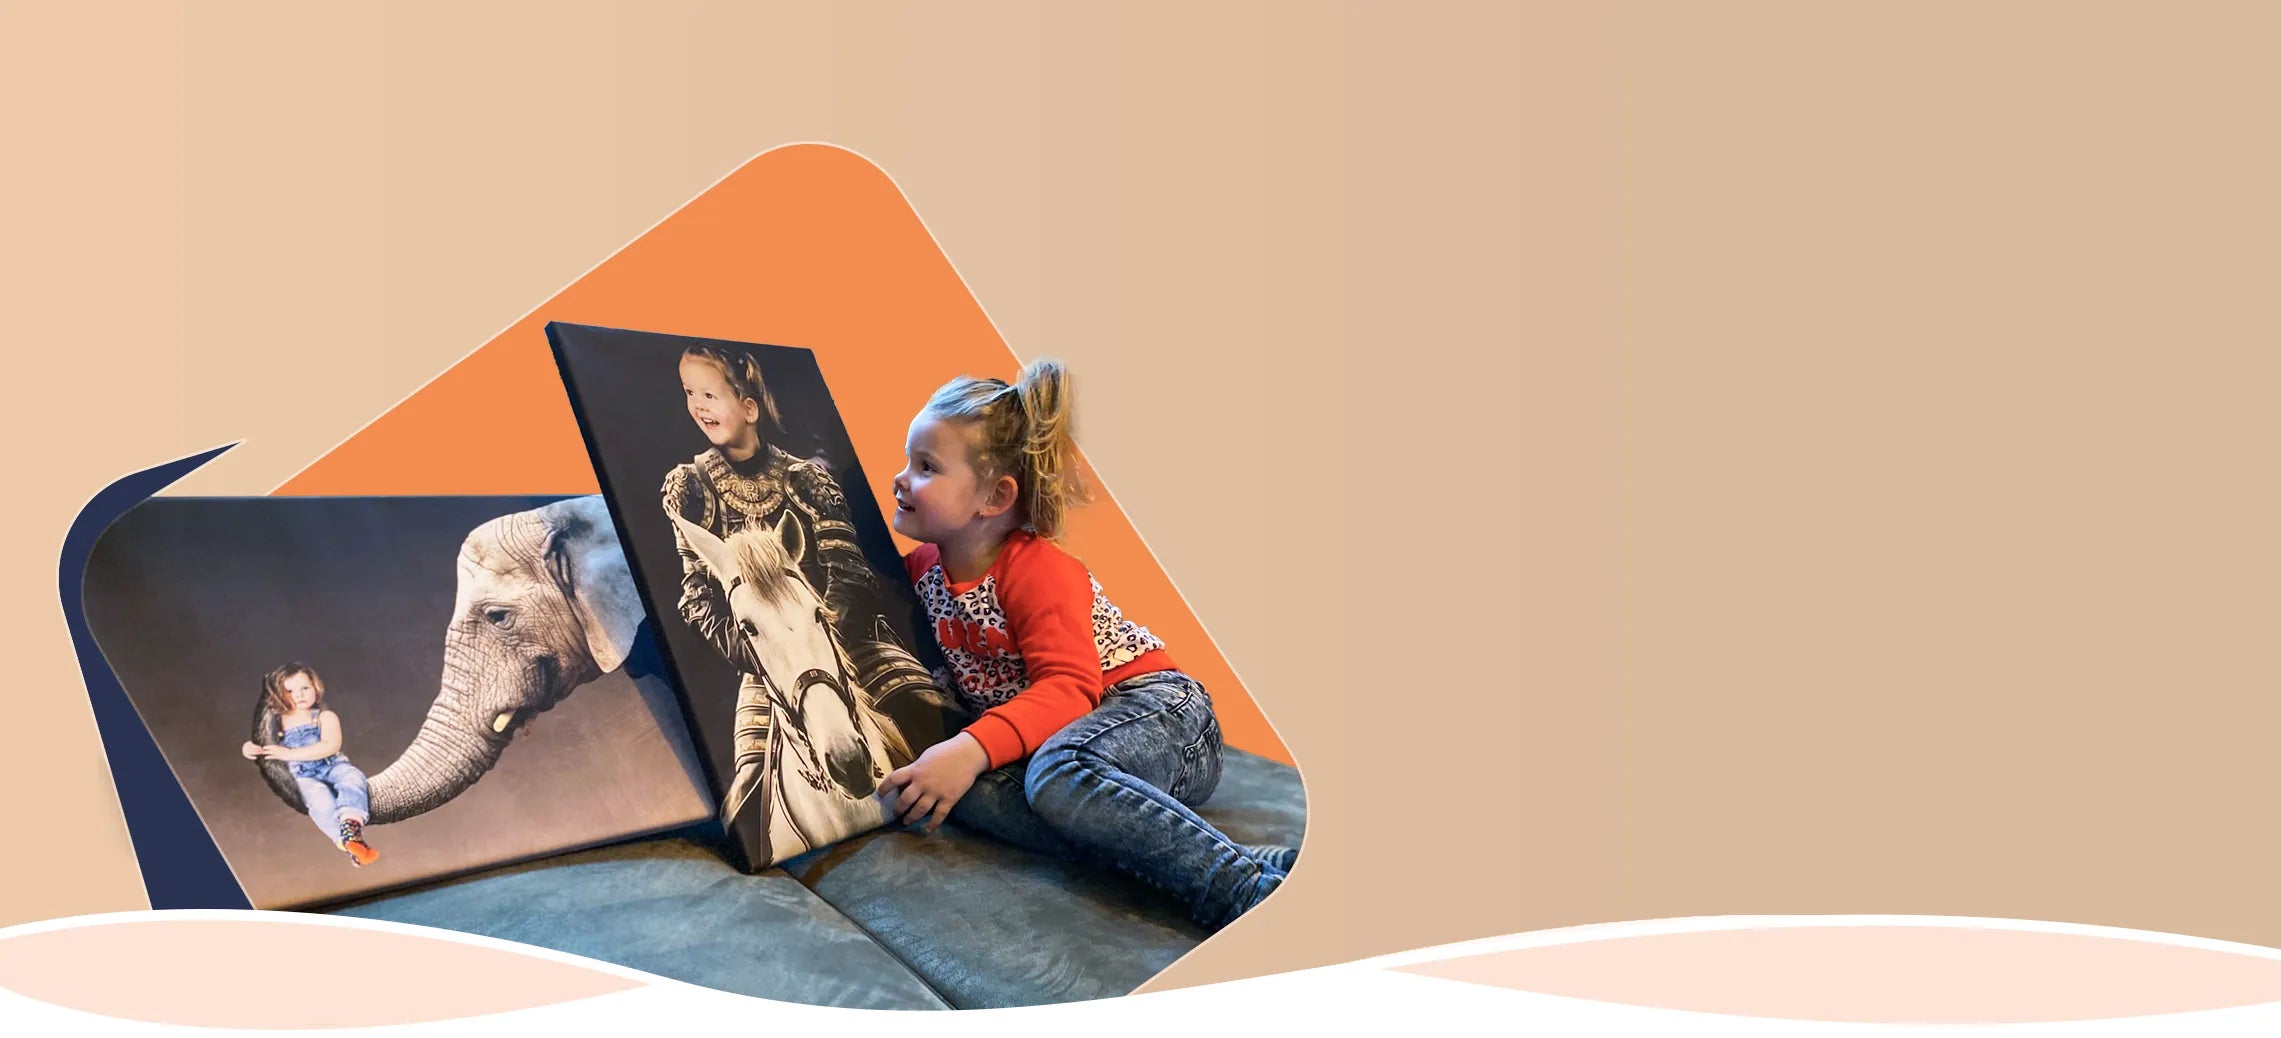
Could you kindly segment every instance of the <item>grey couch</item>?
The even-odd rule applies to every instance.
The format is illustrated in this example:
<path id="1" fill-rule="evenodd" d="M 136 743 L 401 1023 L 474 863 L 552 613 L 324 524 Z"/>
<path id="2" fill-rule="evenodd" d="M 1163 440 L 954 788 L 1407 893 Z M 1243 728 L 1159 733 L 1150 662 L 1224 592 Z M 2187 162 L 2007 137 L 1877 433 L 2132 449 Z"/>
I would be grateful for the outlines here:
<path id="1" fill-rule="evenodd" d="M 330 909 L 337 914 L 433 926 L 565 951 L 708 987 L 771 999 L 855 1008 L 922 1009 L 1003 1007 L 1125 995 L 1206 937 L 1170 897 L 1128 879 L 1052 860 L 948 825 L 932 835 L 914 829 L 877 832 L 811 853 L 756 875 L 739 874 L 717 854 L 701 831 L 671 834 L 518 865 Z M 1304 802 L 1295 770 L 1242 751 L 1229 750 L 1220 785 L 1199 813 L 1240 841 L 1299 846 L 1304 826 Z"/>

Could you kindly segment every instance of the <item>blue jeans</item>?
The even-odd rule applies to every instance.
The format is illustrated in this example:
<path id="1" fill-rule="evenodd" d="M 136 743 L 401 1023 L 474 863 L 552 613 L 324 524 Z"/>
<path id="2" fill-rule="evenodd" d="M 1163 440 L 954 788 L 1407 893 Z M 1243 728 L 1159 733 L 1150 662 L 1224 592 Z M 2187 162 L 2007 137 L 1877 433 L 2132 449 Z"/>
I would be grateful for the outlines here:
<path id="1" fill-rule="evenodd" d="M 1220 732 L 1208 693 L 1198 681 L 1175 670 L 1133 677 L 1108 688 L 1100 705 L 1046 740 L 1030 758 L 984 773 L 951 810 L 951 822 L 1057 858 L 1120 871 L 1183 900 L 1195 922 L 1216 931 L 1267 897 L 1285 879 L 1282 871 L 1196 815 L 1190 808 L 1205 802 L 1218 784 L 1222 765 Z"/>
<path id="2" fill-rule="evenodd" d="M 343 756 L 337 754 L 322 761 L 294 763 L 295 780 L 308 815 L 328 838 L 339 844 L 341 821 L 345 817 L 352 817 L 361 822 L 369 819 L 369 800 L 366 776 Z"/>

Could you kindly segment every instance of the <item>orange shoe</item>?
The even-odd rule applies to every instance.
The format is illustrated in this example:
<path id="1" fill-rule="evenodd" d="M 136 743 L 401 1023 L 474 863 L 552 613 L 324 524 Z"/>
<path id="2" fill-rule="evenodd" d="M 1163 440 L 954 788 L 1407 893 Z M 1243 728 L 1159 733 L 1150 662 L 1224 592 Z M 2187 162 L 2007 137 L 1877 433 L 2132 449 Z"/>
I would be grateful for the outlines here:
<path id="1" fill-rule="evenodd" d="M 341 826 L 341 848 L 349 854 L 356 867 L 368 865 L 377 860 L 379 853 L 362 839 L 362 823 L 357 821 L 344 821 Z"/>
<path id="2" fill-rule="evenodd" d="M 344 842 L 343 849 L 347 851 L 354 865 L 361 867 L 372 863 L 378 859 L 378 852 L 360 839 L 351 839 Z"/>

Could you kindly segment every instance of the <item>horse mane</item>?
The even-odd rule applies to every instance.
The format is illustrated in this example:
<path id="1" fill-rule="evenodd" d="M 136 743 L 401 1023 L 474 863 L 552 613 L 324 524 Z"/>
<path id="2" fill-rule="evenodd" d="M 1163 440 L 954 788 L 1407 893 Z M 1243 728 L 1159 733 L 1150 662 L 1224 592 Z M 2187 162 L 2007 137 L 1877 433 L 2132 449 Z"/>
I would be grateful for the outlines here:
<path id="1" fill-rule="evenodd" d="M 798 604 L 798 589 L 804 589 L 816 599 L 822 598 L 800 573 L 798 565 L 771 529 L 755 524 L 742 527 L 724 540 L 732 554 L 742 583 L 753 588 L 767 602 L 781 606 Z"/>
<path id="2" fill-rule="evenodd" d="M 754 589 L 764 601 L 782 607 L 801 603 L 799 592 L 804 590 L 823 608 L 826 627 L 839 621 L 837 615 L 800 573 L 800 568 L 772 529 L 756 524 L 741 528 L 724 540 L 734 559 L 742 583 Z M 870 690 L 853 682 L 857 670 L 836 637 L 830 641 L 861 710 L 872 715 L 886 751 L 898 767 L 913 761 L 916 755 L 898 726 L 878 708 Z"/>

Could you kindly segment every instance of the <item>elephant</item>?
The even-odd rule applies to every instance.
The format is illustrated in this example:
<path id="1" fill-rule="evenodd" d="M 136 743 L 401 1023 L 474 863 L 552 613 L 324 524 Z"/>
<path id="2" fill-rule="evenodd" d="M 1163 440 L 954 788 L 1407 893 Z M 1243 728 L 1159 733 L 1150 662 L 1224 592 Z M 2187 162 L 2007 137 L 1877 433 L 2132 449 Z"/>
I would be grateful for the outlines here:
<path id="1" fill-rule="evenodd" d="M 579 688 L 623 666 L 646 614 L 603 498 L 590 494 L 491 519 L 467 534 L 457 558 L 457 588 L 452 616 L 446 628 L 441 688 L 420 729 L 400 756 L 368 779 L 372 825 L 400 822 L 438 808 L 470 787 L 496 764 L 522 726 Z M 267 759 L 259 764 L 267 784 L 289 805 L 300 811 L 301 800 L 287 764 Z M 254 742 L 274 742 L 275 713 L 264 699 L 254 719 Z"/>

